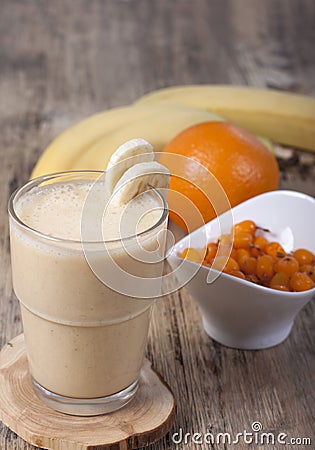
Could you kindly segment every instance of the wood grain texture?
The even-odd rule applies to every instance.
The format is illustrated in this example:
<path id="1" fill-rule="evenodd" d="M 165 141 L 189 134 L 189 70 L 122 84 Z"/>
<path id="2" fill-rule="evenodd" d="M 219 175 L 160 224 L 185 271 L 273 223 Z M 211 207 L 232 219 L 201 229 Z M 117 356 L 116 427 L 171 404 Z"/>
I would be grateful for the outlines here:
<path id="1" fill-rule="evenodd" d="M 97 111 L 129 103 L 150 90 L 175 84 L 208 83 L 227 83 L 284 89 L 315 96 L 315 4 L 313 0 L 142 0 L 78 0 L 74 1 L 2 0 L 0 16 L 0 122 L 0 347 L 22 331 L 17 299 L 12 291 L 6 206 L 10 193 L 27 179 L 40 153 L 57 134 L 71 124 Z M 215 433 L 250 431 L 253 420 L 261 421 L 265 431 L 284 432 L 290 437 L 311 437 L 315 446 L 314 427 L 314 303 L 309 304 L 300 314 L 289 339 L 274 349 L 256 352 L 244 352 L 221 347 L 204 334 L 197 307 L 184 289 L 158 302 L 154 313 L 147 355 L 169 384 L 178 400 L 177 420 L 170 435 L 148 448 L 154 450 L 182 448 L 189 449 L 206 448 L 192 442 L 176 447 L 170 436 L 181 428 L 186 433 L 211 431 Z M 314 159 L 304 171 L 293 158 L 282 174 L 281 186 L 315 195 Z M 30 450 L 34 448 L 0 425 L 0 450 Z M 214 450 L 223 449 L 224 445 L 211 445 Z M 274 445 L 263 445 L 263 449 L 272 450 Z M 297 448 L 291 444 L 280 448 Z"/>
<path id="2" fill-rule="evenodd" d="M 0 402 L 2 406 L 0 413 L 0 417 L 3 422 L 27 441 L 39 447 L 48 448 L 52 450 L 131 450 L 155 442 L 167 433 L 174 422 L 175 404 L 174 398 L 169 389 L 152 368 L 149 361 L 145 360 L 140 376 L 139 387 L 134 399 L 121 410 L 111 414 L 91 417 L 75 417 L 56 412 L 46 406 L 37 397 L 32 387 L 32 382 L 28 366 L 23 333 L 8 343 L 0 353 Z"/>

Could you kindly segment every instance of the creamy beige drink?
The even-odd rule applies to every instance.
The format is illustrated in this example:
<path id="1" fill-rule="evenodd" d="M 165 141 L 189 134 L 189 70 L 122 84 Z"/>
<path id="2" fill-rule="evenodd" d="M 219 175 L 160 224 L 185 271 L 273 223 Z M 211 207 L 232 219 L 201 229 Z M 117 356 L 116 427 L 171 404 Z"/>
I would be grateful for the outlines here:
<path id="1" fill-rule="evenodd" d="M 110 243 L 106 254 L 101 242 L 85 242 L 84 246 L 97 267 L 101 267 L 107 275 L 112 273 L 112 263 L 124 270 L 122 275 L 127 287 L 131 272 L 139 289 L 136 297 L 127 296 L 123 288 L 121 293 L 110 288 L 93 272 L 86 259 L 81 242 L 82 211 L 92 186 L 94 190 L 90 208 L 95 203 L 102 203 L 108 194 L 103 183 L 93 180 L 101 175 L 80 173 L 72 176 L 60 175 L 39 184 L 35 181 L 21 189 L 12 201 L 11 220 L 11 248 L 14 290 L 20 301 L 27 349 L 31 372 L 37 386 L 57 395 L 77 399 L 92 399 L 108 397 L 125 390 L 127 401 L 135 390 L 144 354 L 153 299 L 150 295 L 159 293 L 163 250 L 160 233 L 166 227 L 167 215 L 161 196 L 154 190 L 148 190 L 125 205 L 109 204 L 101 220 L 101 229 L 103 240 Z M 93 410 L 59 408 L 67 413 L 92 414 L 114 409 L 105 407 L 97 411 Z M 93 231 L 93 215 L 86 213 L 86 223 Z M 152 293 L 148 291 L 145 281 L 154 279 Z M 145 280 L 142 289 L 140 280 Z"/>

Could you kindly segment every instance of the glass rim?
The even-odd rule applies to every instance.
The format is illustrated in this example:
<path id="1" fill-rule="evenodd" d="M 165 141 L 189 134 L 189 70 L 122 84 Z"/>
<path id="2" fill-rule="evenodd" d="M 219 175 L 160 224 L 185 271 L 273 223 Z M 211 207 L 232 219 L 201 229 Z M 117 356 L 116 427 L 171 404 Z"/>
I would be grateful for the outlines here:
<path id="1" fill-rule="evenodd" d="M 79 245 L 85 244 L 88 245 L 114 244 L 131 241 L 137 238 L 142 237 L 151 232 L 156 228 L 163 224 L 168 215 L 168 205 L 166 200 L 159 190 L 153 187 L 151 188 L 158 196 L 161 199 L 163 207 L 163 212 L 159 220 L 150 227 L 137 234 L 130 235 L 124 238 L 120 238 L 105 240 L 95 241 L 67 239 L 49 235 L 39 231 L 23 222 L 15 211 L 14 202 L 19 194 L 22 196 L 23 192 L 37 186 L 42 182 L 60 178 L 67 175 L 91 174 L 99 174 L 100 176 L 107 171 L 95 170 L 68 170 L 66 171 L 60 171 L 47 174 L 31 179 L 15 190 L 10 196 L 8 204 L 8 212 L 13 221 L 22 228 L 36 236 L 46 240 L 58 243 L 58 242 L 66 244 Z"/>

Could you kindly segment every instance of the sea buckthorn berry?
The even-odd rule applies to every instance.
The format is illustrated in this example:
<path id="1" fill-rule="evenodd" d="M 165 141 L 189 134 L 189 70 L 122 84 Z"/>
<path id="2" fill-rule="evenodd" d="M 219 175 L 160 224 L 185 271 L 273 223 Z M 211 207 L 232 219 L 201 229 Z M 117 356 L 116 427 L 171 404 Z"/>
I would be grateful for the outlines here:
<path id="1" fill-rule="evenodd" d="M 284 292 L 294 291 L 298 292 L 308 290 L 315 286 L 315 256 L 311 251 L 302 248 L 295 250 L 292 254 L 287 254 L 279 242 L 269 242 L 267 238 L 261 234 L 255 235 L 257 230 L 270 231 L 257 226 L 253 220 L 245 220 L 233 226 L 234 237 L 232 240 L 232 234 L 223 234 L 214 242 L 210 242 L 201 250 L 193 248 L 186 248 L 179 256 L 190 261 L 197 263 L 209 268 L 213 268 L 241 279 Z"/>
<path id="2" fill-rule="evenodd" d="M 233 228 L 234 234 L 238 234 L 239 232 L 243 233 L 243 232 L 251 234 L 253 237 L 255 233 L 257 228 L 257 227 L 254 221 L 250 220 L 245 220 L 241 222 L 236 224 Z"/>
<path id="3" fill-rule="evenodd" d="M 271 287 L 273 288 L 271 289 L 273 289 L 286 292 L 290 292 L 290 289 L 288 287 L 281 285 L 275 285 Z"/>
<path id="4" fill-rule="evenodd" d="M 218 251 L 217 256 L 220 256 L 228 258 L 231 257 L 231 253 L 232 249 L 230 245 L 222 245 L 218 246 Z"/>
<path id="5" fill-rule="evenodd" d="M 315 263 L 315 257 L 313 253 L 305 249 L 298 249 L 293 252 L 293 256 L 296 258 L 300 265 L 313 264 Z"/>
<path id="6" fill-rule="evenodd" d="M 273 269 L 274 263 L 274 259 L 269 255 L 263 255 L 257 258 L 256 273 L 256 274 L 260 280 L 265 281 L 265 282 L 271 280 L 274 274 L 274 267 Z"/>
<path id="7" fill-rule="evenodd" d="M 254 237 L 253 245 L 250 245 L 250 252 L 252 256 L 258 258 L 256 257 L 261 256 L 264 254 L 266 245 L 270 242 L 263 236 L 258 236 Z"/>
<path id="8" fill-rule="evenodd" d="M 186 259 L 192 262 L 201 263 L 203 258 L 202 257 L 200 253 L 200 252 L 193 248 L 187 248 L 182 252 L 181 257 L 181 258 Z"/>
<path id="9" fill-rule="evenodd" d="M 282 286 L 287 288 L 288 291 L 289 289 L 289 285 L 290 279 L 288 275 L 284 273 L 280 272 L 278 272 L 271 278 L 269 286 L 272 288 L 276 289 L 275 285 L 276 286 Z"/>
<path id="10" fill-rule="evenodd" d="M 217 270 L 220 271 L 224 271 L 229 259 L 227 256 L 217 255 L 216 256 L 212 262 L 212 267 Z"/>
<path id="11" fill-rule="evenodd" d="M 255 258 L 256 258 L 263 255 L 264 253 L 262 249 L 258 246 L 256 246 L 253 244 L 251 245 L 250 246 L 250 255 Z"/>
<path id="12" fill-rule="evenodd" d="M 304 272 L 297 272 L 292 275 L 292 276 L 290 280 L 290 288 L 294 291 L 299 292 L 311 289 L 314 287 L 314 283 L 310 277 Z"/>
<path id="13" fill-rule="evenodd" d="M 255 274 L 256 272 L 257 260 L 253 257 L 249 257 L 247 258 L 243 258 L 240 263 L 240 268 L 246 275 Z"/>
<path id="14" fill-rule="evenodd" d="M 204 257 L 205 261 L 209 261 L 215 257 L 217 252 L 217 249 L 218 247 L 216 243 L 208 243 L 205 250 L 205 255 Z"/>
<path id="15" fill-rule="evenodd" d="M 239 271 L 240 269 L 239 264 L 233 258 L 229 258 L 223 270 L 226 273 L 230 273 L 232 271 Z"/>
<path id="16" fill-rule="evenodd" d="M 287 274 L 285 275 L 291 276 L 296 272 L 299 270 L 299 264 L 297 260 L 292 256 L 285 256 L 277 261 L 274 266 L 274 270 L 277 272 L 281 272 Z"/>
<path id="17" fill-rule="evenodd" d="M 233 243 L 233 245 L 235 249 L 246 248 L 246 249 L 250 247 L 249 246 L 253 241 L 253 237 L 250 233 L 246 232 L 237 232 L 239 233 L 235 233 Z"/>
<path id="18" fill-rule="evenodd" d="M 232 241 L 233 243 L 232 236 L 229 234 L 222 234 L 218 239 L 218 244 L 230 246 L 232 246 Z"/>
<path id="19" fill-rule="evenodd" d="M 256 284 L 260 283 L 259 282 L 259 280 L 257 276 L 253 274 L 248 274 L 250 275 L 246 275 L 245 278 L 246 280 Z"/>
<path id="20" fill-rule="evenodd" d="M 261 235 L 259 235 L 255 237 L 253 243 L 255 247 L 259 247 L 262 251 L 265 251 L 265 248 L 266 246 L 269 242 L 267 238 Z"/>
<path id="21" fill-rule="evenodd" d="M 250 257 L 250 252 L 248 250 L 241 248 L 236 250 L 237 256 L 236 254 L 236 259 L 239 264 L 241 264 L 241 261 Z"/>
<path id="22" fill-rule="evenodd" d="M 245 277 L 244 273 L 238 270 L 233 270 L 229 272 L 229 275 L 231 275 L 241 279 L 244 279 L 245 281 Z"/>
<path id="23" fill-rule="evenodd" d="M 311 278 L 314 283 L 315 281 L 315 267 L 309 264 L 310 265 L 304 265 L 300 266 L 299 271 L 307 273 L 307 275 Z"/>
<path id="24" fill-rule="evenodd" d="M 213 259 L 208 261 L 204 260 L 202 261 L 202 265 L 207 267 L 211 267 L 213 262 Z"/>
<path id="25" fill-rule="evenodd" d="M 282 258 L 286 255 L 286 253 L 282 246 L 277 242 L 270 242 L 272 243 L 268 243 L 265 248 L 265 253 L 270 256 L 275 260 L 279 260 L 277 259 Z"/>

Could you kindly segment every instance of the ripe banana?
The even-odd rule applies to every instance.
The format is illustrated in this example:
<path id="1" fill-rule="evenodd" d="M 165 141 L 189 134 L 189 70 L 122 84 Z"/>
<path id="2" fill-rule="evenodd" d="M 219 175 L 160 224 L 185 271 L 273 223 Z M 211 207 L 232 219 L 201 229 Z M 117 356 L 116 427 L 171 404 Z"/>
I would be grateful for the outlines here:
<path id="1" fill-rule="evenodd" d="M 164 166 L 155 161 L 149 161 L 136 164 L 131 167 L 122 175 L 114 189 L 114 200 L 120 204 L 126 204 L 138 195 L 151 188 L 164 189 L 168 189 L 170 182 L 170 171 Z"/>
<path id="2" fill-rule="evenodd" d="M 73 163 L 78 156 L 87 148 L 99 138 L 108 130 L 113 128 L 113 123 L 118 126 L 126 121 L 125 116 L 130 112 L 130 107 L 123 107 L 99 113 L 91 116 L 75 124 L 67 129 L 54 139 L 41 156 L 32 172 L 31 178 L 58 171 L 71 169 Z M 149 109 L 144 106 L 146 112 Z M 140 106 L 138 111 L 142 111 Z"/>
<path id="3" fill-rule="evenodd" d="M 31 178 L 54 172 L 79 168 L 84 169 L 104 169 L 109 158 L 116 148 L 127 140 L 140 136 L 146 138 L 161 150 L 172 137 L 185 128 L 196 123 L 212 120 L 222 120 L 218 116 L 196 108 L 166 105 L 137 105 L 113 109 L 94 115 L 78 123 L 64 131 L 49 145 L 40 158 L 32 172 Z M 163 129 L 159 129 L 162 125 Z"/>
<path id="4" fill-rule="evenodd" d="M 255 134 L 267 137 L 277 142 L 291 146 L 303 148 L 315 151 L 315 99 L 310 97 L 272 90 L 260 89 L 245 87 L 222 85 L 189 85 L 185 86 L 177 86 L 154 91 L 140 98 L 135 104 L 140 105 L 165 104 L 176 105 L 183 105 L 202 108 L 218 114 L 227 120 Z"/>
<path id="5" fill-rule="evenodd" d="M 136 138 L 128 141 L 121 145 L 111 156 L 106 168 L 106 183 L 108 191 L 112 193 L 117 183 L 126 171 L 136 164 L 152 161 L 154 160 L 154 151 L 153 146 L 143 139 L 141 138 Z"/>
<path id="6" fill-rule="evenodd" d="M 74 170 L 91 169 L 104 169 L 112 153 L 124 142 L 139 136 L 151 143 L 156 151 L 161 151 L 170 140 L 187 127 L 204 121 L 222 120 L 221 118 L 204 110 L 188 107 L 167 105 L 163 105 L 163 109 L 157 110 L 151 117 L 138 119 L 123 126 L 117 130 L 107 134 L 101 139 L 100 139 L 79 157 L 72 167 Z"/>

